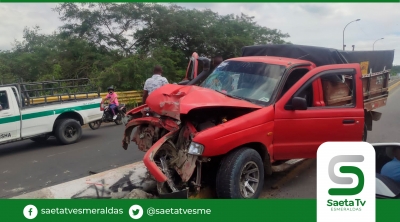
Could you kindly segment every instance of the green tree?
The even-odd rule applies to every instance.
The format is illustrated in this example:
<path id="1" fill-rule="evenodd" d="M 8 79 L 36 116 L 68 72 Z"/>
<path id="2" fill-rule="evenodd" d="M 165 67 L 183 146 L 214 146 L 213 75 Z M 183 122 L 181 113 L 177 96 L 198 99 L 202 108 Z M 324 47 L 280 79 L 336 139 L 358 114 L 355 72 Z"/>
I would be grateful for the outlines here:
<path id="1" fill-rule="evenodd" d="M 395 76 L 399 74 L 397 73 L 400 73 L 400 66 L 396 66 L 394 65 L 391 70 L 391 75 Z"/>
<path id="2" fill-rule="evenodd" d="M 136 32 L 135 35 L 137 39 L 137 47 L 147 50 L 153 45 L 161 43 L 175 50 L 179 50 L 183 51 L 186 58 L 190 57 L 195 50 L 199 55 L 210 57 L 216 54 L 220 54 L 225 58 L 240 56 L 242 47 L 247 45 L 262 44 L 282 44 L 286 43 L 283 39 L 290 35 L 282 33 L 278 30 L 265 27 L 256 24 L 253 17 L 242 14 L 240 16 L 230 15 L 223 16 L 210 10 L 200 10 L 183 8 L 176 5 L 163 6 L 157 5 L 152 5 L 153 9 L 150 12 L 151 14 L 143 18 L 146 27 Z"/>
<path id="3" fill-rule="evenodd" d="M 172 4 L 168 5 L 137 3 L 102 3 L 98 4 L 90 3 L 64 3 L 59 5 L 55 9 L 60 15 L 60 19 L 66 23 L 61 29 L 65 35 L 83 38 L 99 46 L 104 46 L 107 50 L 117 49 L 125 56 L 136 54 L 146 54 L 156 47 L 163 46 L 171 48 L 173 51 L 182 52 L 185 59 L 177 58 L 176 61 L 181 61 L 180 66 L 186 66 L 186 61 L 195 50 L 199 55 L 210 57 L 218 53 L 227 58 L 239 56 L 242 46 L 258 44 L 281 44 L 286 43 L 283 39 L 288 38 L 288 34 L 283 33 L 276 29 L 272 29 L 256 24 L 253 17 L 243 14 L 239 16 L 231 15 L 224 16 L 209 10 L 188 9 Z"/>
<path id="4" fill-rule="evenodd" d="M 60 19 L 66 23 L 61 29 L 65 35 L 73 36 L 85 39 L 99 47 L 101 46 L 109 50 L 118 49 L 125 55 L 129 55 L 133 53 L 135 49 L 135 39 L 133 34 L 141 25 L 143 12 L 144 14 L 146 4 L 142 3 L 83 3 L 79 4 L 75 3 L 62 3 L 53 9 L 60 14 Z"/>
<path id="5" fill-rule="evenodd" d="M 42 34 L 39 27 L 24 28 L 22 41 L 15 41 L 13 49 L 9 51 L 0 51 L 0 79 L 3 83 L 7 80 L 13 81 L 20 79 L 27 81 L 78 78 L 90 78 L 100 85 L 103 91 L 108 85 L 116 85 L 118 90 L 129 90 L 142 89 L 145 80 L 152 75 L 152 70 L 155 65 L 161 65 L 169 82 L 177 82 L 183 79 L 186 69 L 189 57 L 195 52 L 202 56 L 211 57 L 217 54 L 222 55 L 225 59 L 240 56 L 242 46 L 258 44 L 285 44 L 284 39 L 290 36 L 277 30 L 258 25 L 253 18 L 244 14 L 238 15 L 221 15 L 210 10 L 187 9 L 173 4 L 168 5 L 143 3 L 61 3 L 54 10 L 59 13 L 61 20 L 65 23 L 60 30 L 49 35 Z"/>
<path id="6" fill-rule="evenodd" d="M 155 65 L 161 65 L 163 68 L 163 75 L 168 79 L 170 83 L 177 82 L 183 79 L 186 70 L 177 68 L 177 62 L 170 58 L 180 58 L 183 56 L 177 52 L 176 52 L 167 47 L 160 46 L 156 49 L 152 50 L 151 54 L 136 54 L 125 58 L 114 64 L 102 72 L 100 74 L 102 90 L 111 85 L 117 86 L 117 90 L 142 90 L 144 83 L 147 78 L 151 77 L 153 69 Z"/>
<path id="7" fill-rule="evenodd" d="M 55 79 L 84 78 L 95 77 L 94 70 L 99 71 L 103 70 L 108 67 L 121 58 L 117 53 L 108 51 L 94 45 L 83 39 L 72 37 L 66 37 L 60 34 L 54 33 L 50 35 L 46 35 L 40 34 L 40 27 L 24 28 L 23 41 L 15 41 L 13 50 L 1 53 L 3 67 L 1 73 L 11 75 L 18 79 L 22 79 L 25 81 L 50 80 Z"/>

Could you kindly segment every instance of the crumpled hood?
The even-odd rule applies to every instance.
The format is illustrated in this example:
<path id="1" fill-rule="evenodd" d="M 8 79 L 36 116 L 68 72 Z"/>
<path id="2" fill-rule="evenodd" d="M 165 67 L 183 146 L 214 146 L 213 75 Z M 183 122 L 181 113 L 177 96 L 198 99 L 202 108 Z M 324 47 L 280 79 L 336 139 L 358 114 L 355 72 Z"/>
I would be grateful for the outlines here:
<path id="1" fill-rule="evenodd" d="M 176 119 L 180 119 L 180 114 L 186 114 L 193 109 L 202 107 L 229 107 L 250 108 L 259 109 L 263 107 L 243 100 L 234 99 L 210 89 L 208 89 L 196 86 L 185 86 L 172 84 L 168 84 L 152 92 L 147 98 L 146 103 L 151 110 L 161 115 L 169 116 Z"/>

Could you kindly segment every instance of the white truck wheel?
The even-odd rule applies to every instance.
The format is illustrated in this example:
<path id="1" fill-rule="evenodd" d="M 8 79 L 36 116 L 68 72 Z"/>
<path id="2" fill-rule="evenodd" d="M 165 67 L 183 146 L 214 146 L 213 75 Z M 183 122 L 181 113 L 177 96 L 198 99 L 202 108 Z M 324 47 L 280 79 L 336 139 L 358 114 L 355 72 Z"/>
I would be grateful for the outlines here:
<path id="1" fill-rule="evenodd" d="M 81 126 L 78 121 L 77 121 L 73 119 L 62 119 L 64 120 L 60 120 L 56 127 L 54 132 L 55 136 L 60 143 L 64 145 L 71 144 L 76 142 L 80 139 L 82 134 L 82 130 Z"/>

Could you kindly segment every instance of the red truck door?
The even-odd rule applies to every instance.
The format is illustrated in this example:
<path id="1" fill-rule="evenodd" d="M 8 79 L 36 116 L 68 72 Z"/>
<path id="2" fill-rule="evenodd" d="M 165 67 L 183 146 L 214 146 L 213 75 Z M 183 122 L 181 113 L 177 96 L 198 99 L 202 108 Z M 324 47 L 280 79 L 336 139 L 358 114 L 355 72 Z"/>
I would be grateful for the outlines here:
<path id="1" fill-rule="evenodd" d="M 190 80 L 194 79 L 197 75 L 198 69 L 198 55 L 195 51 L 192 55 L 192 56 L 189 61 L 185 78 L 182 80 Z"/>
<path id="2" fill-rule="evenodd" d="M 275 105 L 275 122 L 273 144 L 273 159 L 278 160 L 302 158 L 315 158 L 318 147 L 323 143 L 329 141 L 361 141 L 363 132 L 364 118 L 363 97 L 360 67 L 360 64 L 342 64 L 317 67 L 309 72 L 288 90 Z M 345 83 L 341 82 L 343 74 L 348 76 Z M 321 101 L 314 101 L 318 97 Z M 333 89 L 337 91 L 332 92 Z"/>

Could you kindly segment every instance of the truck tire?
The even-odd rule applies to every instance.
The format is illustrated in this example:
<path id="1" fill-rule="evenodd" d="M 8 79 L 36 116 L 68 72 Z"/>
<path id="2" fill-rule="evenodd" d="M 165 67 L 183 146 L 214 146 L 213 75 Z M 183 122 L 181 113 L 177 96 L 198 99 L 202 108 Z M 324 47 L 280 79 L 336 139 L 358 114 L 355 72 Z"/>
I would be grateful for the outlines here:
<path id="1" fill-rule="evenodd" d="M 47 135 L 43 135 L 36 137 L 30 139 L 33 141 L 39 143 L 43 143 L 47 141 L 50 136 L 51 135 L 45 134 Z"/>
<path id="2" fill-rule="evenodd" d="M 257 199 L 259 196 L 262 190 L 264 182 L 264 171 L 263 162 L 258 152 L 250 148 L 241 148 L 226 155 L 221 162 L 220 166 L 217 173 L 216 184 L 216 190 L 218 198 L 225 199 Z"/>
<path id="3" fill-rule="evenodd" d="M 60 121 L 59 121 L 56 127 L 54 132 L 55 136 L 60 143 L 64 145 L 71 144 L 76 142 L 80 139 L 82 134 L 82 130 L 81 126 L 78 121 L 77 121 L 73 119 L 64 119 Z"/>

